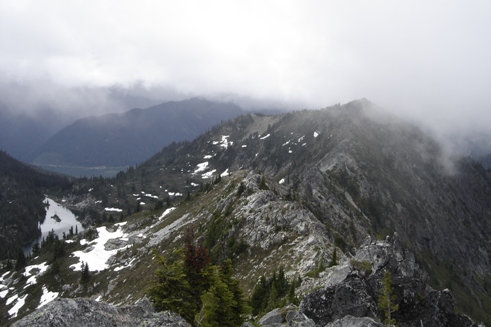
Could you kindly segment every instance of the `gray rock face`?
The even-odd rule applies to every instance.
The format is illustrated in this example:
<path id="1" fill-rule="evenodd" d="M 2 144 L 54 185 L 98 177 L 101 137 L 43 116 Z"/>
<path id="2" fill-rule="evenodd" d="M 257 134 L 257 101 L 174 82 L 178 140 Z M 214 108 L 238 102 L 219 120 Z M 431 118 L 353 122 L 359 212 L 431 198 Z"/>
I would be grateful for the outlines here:
<path id="1" fill-rule="evenodd" d="M 306 315 L 298 311 L 298 308 L 295 306 L 286 306 L 288 307 L 274 309 L 262 317 L 259 321 L 259 325 L 265 327 L 281 327 L 285 326 L 296 327 L 312 327 L 316 326 L 313 320 L 309 319 Z"/>
<path id="2" fill-rule="evenodd" d="M 382 327 L 385 326 L 381 323 L 377 322 L 371 318 L 365 317 L 354 317 L 349 315 L 330 323 L 329 323 L 324 327 Z"/>
<path id="3" fill-rule="evenodd" d="M 88 299 L 80 298 L 75 299 L 61 298 L 53 301 L 13 324 L 12 327 L 42 327 L 46 326 L 55 327 L 125 327 L 136 326 L 155 327 L 159 326 L 176 327 L 191 327 L 188 323 L 177 314 L 167 311 L 159 313 L 154 313 L 151 305 L 148 300 L 144 300 L 137 304 L 132 306 L 124 306 L 120 307 L 103 303 Z"/>
<path id="4" fill-rule="evenodd" d="M 384 274 L 387 270 L 391 275 L 393 290 L 399 308 L 393 315 L 397 322 L 398 326 L 433 326 L 437 327 L 452 326 L 477 326 L 471 319 L 464 315 L 454 313 L 454 298 L 449 290 L 437 291 L 426 285 L 427 275 L 416 263 L 412 254 L 400 248 L 396 238 L 390 242 L 379 242 L 368 244 L 360 249 L 355 257 L 370 262 L 374 271 L 368 276 L 355 269 L 343 280 L 335 285 L 330 285 L 323 289 L 312 292 L 303 299 L 300 305 L 300 311 L 313 320 L 319 326 L 339 327 L 344 326 L 377 326 L 372 319 L 383 320 L 385 314 L 378 310 L 377 304 Z"/>
<path id="5" fill-rule="evenodd" d="M 302 302 L 300 307 L 302 312 L 313 319 L 317 325 L 324 325 L 335 320 L 343 317 L 346 315 L 351 315 L 357 317 L 362 317 L 366 316 L 377 317 L 377 309 L 376 302 L 371 294 L 370 287 L 365 279 L 361 278 L 356 275 L 350 275 L 340 284 L 313 292 L 306 296 Z"/>

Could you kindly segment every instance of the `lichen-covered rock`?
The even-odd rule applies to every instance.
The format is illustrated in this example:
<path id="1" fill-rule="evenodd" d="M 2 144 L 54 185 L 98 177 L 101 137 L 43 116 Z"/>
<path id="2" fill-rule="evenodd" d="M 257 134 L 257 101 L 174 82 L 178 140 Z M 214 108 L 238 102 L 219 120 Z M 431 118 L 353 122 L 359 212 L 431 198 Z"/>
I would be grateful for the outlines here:
<path id="1" fill-rule="evenodd" d="M 53 301 L 13 324 L 12 327 L 46 327 L 44 326 L 56 327 L 131 327 L 135 326 L 156 327 L 164 326 L 169 327 L 191 327 L 188 323 L 178 315 L 169 311 L 155 313 L 149 301 L 145 299 L 141 301 L 136 305 L 120 307 L 88 299 L 82 298 L 71 299 L 65 298 L 61 298 Z"/>

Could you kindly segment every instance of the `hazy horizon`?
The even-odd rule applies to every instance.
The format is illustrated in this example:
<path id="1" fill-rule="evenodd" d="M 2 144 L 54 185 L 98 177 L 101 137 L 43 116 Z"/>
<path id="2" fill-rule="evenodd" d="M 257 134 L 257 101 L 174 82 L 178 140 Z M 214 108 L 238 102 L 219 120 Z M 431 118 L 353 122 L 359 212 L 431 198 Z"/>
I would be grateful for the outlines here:
<path id="1" fill-rule="evenodd" d="M 484 1 L 425 2 L 396 3 L 389 1 L 366 2 L 322 1 L 254 1 L 245 3 L 238 1 L 185 1 L 165 3 L 152 1 L 72 1 L 14 1 L 0 3 L 0 106 L 11 111 L 32 114 L 48 109 L 62 112 L 73 118 L 127 110 L 168 101 L 200 96 L 214 100 L 231 101 L 247 107 L 275 107 L 291 109 L 320 108 L 361 98 L 366 98 L 393 113 L 422 124 L 439 135 L 491 135 L 491 61 L 491 23 L 487 14 L 491 9 L 491 3 Z"/>

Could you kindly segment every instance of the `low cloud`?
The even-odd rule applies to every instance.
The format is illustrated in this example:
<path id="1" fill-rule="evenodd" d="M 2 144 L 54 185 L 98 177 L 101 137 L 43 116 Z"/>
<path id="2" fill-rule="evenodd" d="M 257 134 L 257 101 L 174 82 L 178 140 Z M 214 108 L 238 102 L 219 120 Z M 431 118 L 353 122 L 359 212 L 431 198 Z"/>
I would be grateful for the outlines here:
<path id="1" fill-rule="evenodd" d="M 129 91 L 129 98 L 169 100 L 193 96 L 235 100 L 244 103 L 263 103 L 302 108 L 317 108 L 365 97 L 391 111 L 425 125 L 440 135 L 478 133 L 487 134 L 491 125 L 491 43 L 491 21 L 488 16 L 491 6 L 488 1 L 430 1 L 395 2 L 391 1 L 247 1 L 191 1 L 167 2 L 145 1 L 134 2 L 120 1 L 19 1 L 0 3 L 0 73 L 4 78 L 0 90 L 3 100 L 18 108 L 35 108 L 44 103 L 74 112 L 96 113 L 122 110 L 121 94 Z"/>

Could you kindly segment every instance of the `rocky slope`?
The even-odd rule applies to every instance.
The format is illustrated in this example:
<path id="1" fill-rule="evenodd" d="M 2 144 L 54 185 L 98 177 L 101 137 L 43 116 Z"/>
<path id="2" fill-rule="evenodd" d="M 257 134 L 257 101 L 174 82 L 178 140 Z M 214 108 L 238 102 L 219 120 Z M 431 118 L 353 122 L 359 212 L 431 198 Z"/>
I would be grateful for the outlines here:
<path id="1" fill-rule="evenodd" d="M 12 324 L 12 327 L 43 327 L 47 326 L 56 327 L 115 327 L 136 327 L 140 326 L 151 327 L 163 326 L 172 327 L 186 327 L 190 326 L 187 322 L 177 315 L 170 312 L 166 312 L 154 313 L 151 305 L 148 301 L 142 301 L 136 305 L 117 307 L 91 300 L 80 298 L 78 299 L 57 299 L 30 315 Z"/>
<path id="2" fill-rule="evenodd" d="M 281 326 L 311 327 L 320 326 L 332 327 L 353 326 L 366 326 L 381 327 L 384 313 L 377 306 L 385 272 L 390 272 L 395 299 L 398 308 L 393 314 L 398 326 L 451 326 L 460 327 L 477 325 L 465 315 L 455 313 L 453 296 L 450 290 L 437 291 L 427 285 L 427 273 L 418 266 L 412 253 L 399 247 L 397 236 L 387 241 L 373 241 L 369 239 L 356 252 L 352 258 L 324 271 L 316 283 L 323 286 L 320 289 L 307 293 L 298 307 L 291 305 L 273 310 L 258 320 L 258 325 L 266 327 Z M 97 301 L 79 298 L 80 299 L 58 299 L 53 301 L 13 324 L 12 326 L 52 326 L 56 327 L 69 326 L 189 326 L 183 319 L 169 312 L 154 313 L 149 301 L 144 299 L 131 306 L 113 306 Z M 251 323 L 245 323 L 243 327 L 253 326 Z"/>
<path id="3" fill-rule="evenodd" d="M 414 252 L 414 257 L 401 250 L 402 257 L 394 256 L 401 266 L 393 271 L 395 283 L 407 283 L 411 293 L 398 294 L 400 299 L 408 299 L 408 311 L 401 310 L 399 320 L 410 324 L 416 317 L 427 320 L 426 305 L 441 297 L 440 312 L 447 318 L 453 305 L 446 292 L 432 291 L 424 285 L 428 282 L 436 289 L 449 288 L 455 295 L 457 309 L 469 314 L 478 321 L 489 321 L 490 302 L 489 223 L 491 216 L 491 185 L 489 173 L 479 165 L 465 159 L 449 160 L 440 146 L 417 128 L 380 112 L 365 100 L 316 111 L 302 111 L 279 116 L 248 115 L 220 125 L 192 142 L 171 145 L 143 164 L 111 180 L 91 179 L 80 181 L 63 200 L 87 223 L 104 222 L 103 226 L 68 240 L 65 257 L 57 259 L 58 271 L 5 272 L 1 277 L 5 320 L 23 316 L 41 304 L 47 294 L 55 293 L 59 297 L 90 297 L 111 303 L 132 304 L 142 298 L 156 267 L 152 257 L 152 248 L 164 254 L 183 246 L 183 231 L 190 227 L 210 251 L 214 262 L 232 258 L 243 288 L 250 294 L 261 275 L 269 276 L 282 264 L 289 279 L 303 279 L 295 294 L 301 298 L 318 288 L 336 295 L 336 286 L 343 282 L 355 283 L 365 293 L 369 309 L 328 315 L 328 319 L 352 319 L 345 315 L 380 318 L 380 313 L 373 308 L 382 271 L 369 244 L 383 248 L 385 243 L 376 242 L 397 231 L 400 248 Z M 353 272 L 352 259 L 372 262 L 372 273 L 363 276 Z M 88 262 L 91 273 L 90 283 L 80 285 L 80 261 Z M 52 266 L 49 256 L 40 256 L 29 265 Z M 326 269 L 337 252 L 337 265 Z M 362 244 L 369 246 L 365 252 L 355 251 Z M 415 315 L 421 308 L 426 316 Z M 35 277 L 35 282 L 28 285 L 28 280 Z M 372 242 L 364 243 L 370 235 Z M 317 315 L 310 313 L 314 322 Z"/>
<path id="4" fill-rule="evenodd" d="M 86 189 L 93 187 L 102 197 L 102 204 L 132 211 L 142 203 L 148 207 L 153 206 L 158 199 L 172 199 L 200 189 L 219 175 L 240 171 L 253 172 L 264 177 L 270 190 L 289 207 L 300 208 L 322 231 L 324 238 L 312 237 L 328 244 L 334 243 L 346 253 L 358 245 L 368 235 L 382 238 L 397 231 L 404 246 L 414 251 L 417 258 L 430 273 L 432 285 L 453 288 L 456 293 L 459 307 L 468 311 L 491 310 L 489 287 L 491 269 L 490 260 L 491 180 L 489 172 L 469 159 L 449 157 L 442 146 L 415 126 L 388 115 L 366 100 L 361 100 L 316 111 L 301 111 L 277 116 L 247 115 L 220 125 L 190 143 L 174 144 L 135 169 L 119 175 L 110 185 L 104 184 L 88 183 Z M 264 212 L 260 219 L 271 218 L 271 213 Z M 284 221 L 282 213 L 275 215 L 279 222 Z M 247 212 L 237 208 L 233 216 Z M 101 200 L 89 195 L 87 202 Z M 258 235 L 257 240 L 264 240 L 264 235 Z"/>

